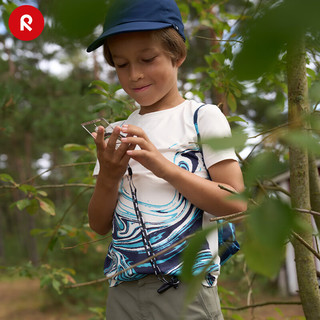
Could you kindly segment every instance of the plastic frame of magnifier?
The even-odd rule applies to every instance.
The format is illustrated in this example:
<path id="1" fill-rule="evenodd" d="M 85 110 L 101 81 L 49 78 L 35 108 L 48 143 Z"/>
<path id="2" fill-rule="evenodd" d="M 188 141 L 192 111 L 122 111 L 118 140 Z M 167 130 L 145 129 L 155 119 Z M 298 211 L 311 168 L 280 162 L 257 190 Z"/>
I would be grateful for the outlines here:
<path id="1" fill-rule="evenodd" d="M 104 136 L 106 139 L 110 137 L 114 128 L 113 127 L 106 119 L 102 118 L 98 118 L 87 122 L 81 123 L 81 125 L 87 133 L 95 139 L 93 135 L 92 136 L 92 132 L 96 132 L 98 131 L 98 127 L 101 126 L 105 128 L 105 131 Z M 118 136 L 118 141 L 121 141 L 122 134 L 120 134 L 119 138 Z"/>

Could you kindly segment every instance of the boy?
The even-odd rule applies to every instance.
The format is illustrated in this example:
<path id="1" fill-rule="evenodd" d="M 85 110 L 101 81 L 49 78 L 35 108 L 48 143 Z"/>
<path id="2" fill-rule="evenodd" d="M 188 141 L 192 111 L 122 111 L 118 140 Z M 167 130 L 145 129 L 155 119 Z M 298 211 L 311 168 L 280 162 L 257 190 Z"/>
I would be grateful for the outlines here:
<path id="1" fill-rule="evenodd" d="M 109 8 L 102 35 L 87 48 L 88 53 L 103 45 L 107 62 L 115 67 L 120 83 L 127 94 L 140 105 L 140 109 L 132 113 L 126 121 L 114 124 L 112 134 L 108 140 L 104 141 L 104 128 L 99 127 L 97 133 L 93 133 L 97 149 L 98 162 L 94 172 L 97 177 L 96 186 L 90 202 L 88 211 L 90 227 L 99 234 L 105 234 L 112 229 L 113 238 L 105 262 L 105 274 L 111 278 L 107 306 L 107 319 L 117 320 L 136 319 L 180 319 L 187 287 L 177 279 L 182 268 L 181 253 L 187 244 L 183 239 L 208 223 L 212 215 L 221 216 L 246 210 L 246 206 L 243 202 L 227 199 L 230 193 L 218 187 L 218 183 L 237 192 L 243 191 L 242 175 L 233 150 L 215 151 L 203 145 L 203 158 L 197 140 L 196 125 L 202 137 L 231 135 L 228 122 L 217 107 L 186 100 L 180 95 L 177 86 L 177 72 L 186 57 L 184 29 L 179 10 L 174 0 L 122 0 L 118 0 Z M 216 230 L 210 236 L 199 253 L 194 268 L 195 275 L 207 267 L 207 276 L 196 298 L 187 308 L 186 319 L 223 319 L 216 284 L 219 272 L 218 241 Z M 133 268 L 128 268 L 165 249 L 169 249 L 165 253 Z M 121 133 L 122 137 L 120 146 L 116 143 Z M 206 264 L 213 259 L 213 263 L 208 268 Z"/>

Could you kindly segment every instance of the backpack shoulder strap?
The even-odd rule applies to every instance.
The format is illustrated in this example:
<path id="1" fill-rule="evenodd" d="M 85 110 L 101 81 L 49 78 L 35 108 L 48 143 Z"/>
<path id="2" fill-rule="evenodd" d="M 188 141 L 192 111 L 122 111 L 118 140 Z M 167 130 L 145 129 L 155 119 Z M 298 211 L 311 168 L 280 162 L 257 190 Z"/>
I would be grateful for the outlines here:
<path id="1" fill-rule="evenodd" d="M 218 224 L 218 243 L 219 247 L 220 265 L 222 265 L 237 252 L 240 250 L 240 246 L 236 239 L 235 232 L 235 225 L 222 219 L 217 222 Z M 199 131 L 198 116 L 199 110 L 206 104 L 202 104 L 195 110 L 193 118 L 194 126 L 196 131 L 198 144 L 199 144 L 199 148 L 202 157 L 203 163 L 208 173 L 209 179 L 210 176 L 207 168 L 205 164 L 202 150 L 200 133 Z"/>
<path id="2" fill-rule="evenodd" d="M 197 135 L 197 139 L 199 143 L 200 141 L 200 134 L 198 124 L 198 114 L 200 109 L 204 106 L 206 105 L 204 104 L 201 105 L 196 109 L 194 113 L 193 120 L 195 128 Z"/>

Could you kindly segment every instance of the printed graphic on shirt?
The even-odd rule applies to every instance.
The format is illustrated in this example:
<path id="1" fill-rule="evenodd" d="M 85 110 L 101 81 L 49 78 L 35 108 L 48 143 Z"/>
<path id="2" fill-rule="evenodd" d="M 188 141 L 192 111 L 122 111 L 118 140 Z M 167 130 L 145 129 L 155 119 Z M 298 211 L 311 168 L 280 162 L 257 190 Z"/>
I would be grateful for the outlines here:
<path id="1" fill-rule="evenodd" d="M 139 190 L 137 190 L 138 194 L 138 203 L 146 224 L 147 231 L 155 254 L 167 248 L 172 247 L 169 251 L 157 257 L 157 265 L 164 274 L 179 275 L 182 265 L 181 258 L 181 254 L 187 245 L 186 241 L 174 246 L 175 243 L 200 229 L 202 225 L 202 218 L 203 212 L 191 204 L 189 201 L 176 191 L 171 199 L 166 203 L 157 205 L 139 201 Z M 114 217 L 113 226 L 113 240 L 109 248 L 108 254 L 105 261 L 105 275 L 111 276 L 122 270 L 126 269 L 138 261 L 143 261 L 147 256 L 141 235 L 139 224 L 132 203 L 130 188 L 126 176 L 122 181 L 120 188 L 120 196 Z M 191 172 L 195 172 L 200 169 L 198 164 L 201 160 L 198 146 L 194 144 L 188 148 L 177 151 L 177 149 L 172 161 L 179 166 Z M 147 274 L 155 273 L 149 261 L 133 269 L 116 276 L 116 283 L 123 281 L 137 280 Z M 206 265 L 213 258 L 208 243 L 204 243 L 202 250 L 199 253 L 194 268 L 194 273 L 200 273 Z M 212 271 L 217 269 L 218 265 L 212 265 L 208 271 Z M 174 149 L 173 145 L 170 149 Z"/>

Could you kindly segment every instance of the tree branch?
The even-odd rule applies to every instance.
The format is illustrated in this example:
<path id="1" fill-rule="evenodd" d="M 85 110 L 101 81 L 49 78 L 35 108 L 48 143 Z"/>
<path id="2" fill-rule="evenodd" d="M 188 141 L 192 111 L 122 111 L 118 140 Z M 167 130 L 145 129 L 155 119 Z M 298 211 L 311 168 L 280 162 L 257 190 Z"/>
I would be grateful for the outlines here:
<path id="1" fill-rule="evenodd" d="M 35 186 L 36 189 L 51 188 L 57 188 L 74 187 L 80 187 L 93 188 L 96 186 L 92 184 L 75 183 L 71 183 L 69 184 L 65 184 L 47 185 L 43 185 Z"/>
<path id="2" fill-rule="evenodd" d="M 292 235 L 303 245 L 320 261 L 320 254 L 311 246 L 298 234 L 296 232 L 292 231 Z"/>
<path id="3" fill-rule="evenodd" d="M 79 166 L 83 166 L 97 163 L 95 162 L 80 162 L 82 163 L 77 163 L 65 164 L 52 166 L 52 167 L 26 180 L 23 184 L 27 184 L 32 181 L 33 181 L 41 176 L 46 173 L 55 170 L 53 169 L 63 168 Z"/>
<path id="4" fill-rule="evenodd" d="M 241 43 L 242 45 L 243 41 L 239 40 L 225 39 L 217 39 L 201 36 L 194 36 L 199 39 L 208 40 L 214 42 L 232 42 Z"/>
<path id="5" fill-rule="evenodd" d="M 32 186 L 36 189 L 51 188 L 58 188 L 77 187 L 81 187 L 92 188 L 96 187 L 92 184 L 75 183 L 71 183 L 69 184 L 65 184 L 47 185 L 40 185 Z M 0 186 L 0 191 L 1 189 L 4 190 L 8 189 L 11 190 L 17 189 L 22 185 L 18 184 L 15 184 L 17 185 L 8 185 Z"/>
<path id="6" fill-rule="evenodd" d="M 319 212 L 312 210 L 302 209 L 298 208 L 294 208 L 294 210 L 299 211 L 297 212 L 305 213 L 313 215 L 320 216 L 320 212 Z"/>
<path id="7" fill-rule="evenodd" d="M 50 247 L 50 245 L 56 236 L 63 222 L 70 210 L 79 199 L 88 189 L 89 188 L 82 190 L 73 200 L 71 204 L 69 206 L 64 212 L 62 216 L 55 227 L 53 232 L 48 242 L 45 250 L 42 256 L 43 261 L 44 260 Z"/>
<path id="8" fill-rule="evenodd" d="M 142 264 L 146 263 L 155 258 L 167 252 L 176 246 L 193 237 L 196 234 L 191 234 L 178 241 L 172 245 L 165 249 L 141 261 L 136 263 L 131 266 L 116 273 L 108 277 L 102 278 L 95 280 L 87 282 L 74 284 L 73 285 L 65 286 L 65 288 L 74 288 L 91 285 L 99 283 L 104 282 L 117 276 L 134 268 Z"/>
<path id="9" fill-rule="evenodd" d="M 113 236 L 111 235 L 113 234 L 110 234 L 102 238 L 86 242 L 81 243 L 73 246 L 65 247 L 60 248 L 63 250 L 68 250 L 76 248 L 80 246 L 85 246 L 83 245 L 91 244 L 101 241 L 105 240 Z"/>
<path id="10" fill-rule="evenodd" d="M 246 212 L 237 212 L 239 213 L 229 214 L 231 215 L 222 216 L 211 218 L 210 217 L 210 222 L 212 222 L 217 221 L 222 219 L 228 221 L 235 220 L 240 218 L 244 218 L 247 214 Z"/>
<path id="11" fill-rule="evenodd" d="M 239 307 L 221 307 L 221 309 L 226 310 L 236 311 L 240 311 L 253 308 L 261 307 L 271 305 L 301 305 L 301 301 L 295 301 L 297 302 L 291 301 L 269 301 L 271 302 L 258 303 L 256 304 Z"/>

